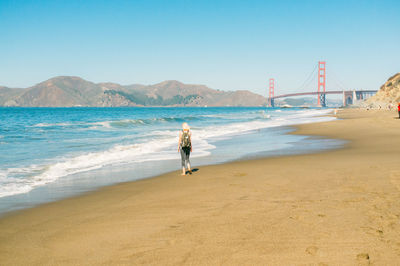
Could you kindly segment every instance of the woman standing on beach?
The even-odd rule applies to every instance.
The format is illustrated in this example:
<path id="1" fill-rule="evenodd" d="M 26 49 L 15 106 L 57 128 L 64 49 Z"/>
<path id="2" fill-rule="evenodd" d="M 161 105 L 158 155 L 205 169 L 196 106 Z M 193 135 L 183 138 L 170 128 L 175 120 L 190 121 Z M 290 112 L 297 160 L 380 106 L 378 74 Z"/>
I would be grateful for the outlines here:
<path id="1" fill-rule="evenodd" d="M 189 174 L 192 174 L 189 157 L 190 157 L 190 152 L 192 151 L 191 138 L 191 133 L 189 125 L 187 123 L 183 123 L 182 126 L 182 130 L 179 134 L 178 151 L 181 155 L 182 165 L 182 175 L 186 175 L 186 165 L 188 170 Z"/>

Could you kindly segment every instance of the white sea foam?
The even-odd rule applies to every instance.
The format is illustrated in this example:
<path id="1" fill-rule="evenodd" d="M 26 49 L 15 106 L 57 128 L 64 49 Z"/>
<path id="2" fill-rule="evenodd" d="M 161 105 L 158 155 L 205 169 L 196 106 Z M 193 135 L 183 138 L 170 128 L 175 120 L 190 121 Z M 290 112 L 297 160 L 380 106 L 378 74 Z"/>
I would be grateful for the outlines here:
<path id="1" fill-rule="evenodd" d="M 50 127 L 62 127 L 74 125 L 71 123 L 39 123 L 37 124 L 36 124 L 30 127 L 40 127 L 38 128 L 45 127 L 43 128 Z"/>
<path id="2" fill-rule="evenodd" d="M 56 158 L 54 162 L 50 162 L 42 165 L 32 165 L 28 167 L 20 168 L 10 168 L 6 170 L 0 171 L 0 197 L 23 193 L 27 193 L 34 188 L 54 181 L 60 178 L 70 175 L 101 168 L 105 166 L 132 163 L 138 163 L 146 161 L 153 161 L 173 159 L 179 158 L 176 149 L 178 139 L 178 135 L 176 131 L 167 130 L 163 131 L 159 130 L 147 132 L 141 136 L 148 139 L 142 143 L 138 143 L 127 145 L 117 145 L 107 150 L 82 154 L 72 155 L 68 157 Z M 207 156 L 215 146 L 208 144 L 210 140 L 229 138 L 233 135 L 244 134 L 249 131 L 272 127 L 306 123 L 328 121 L 336 118 L 330 117 L 323 117 L 322 115 L 328 114 L 331 110 L 301 110 L 282 116 L 273 119 L 269 114 L 264 114 L 266 119 L 257 120 L 246 122 L 221 125 L 215 125 L 204 128 L 192 128 L 193 136 L 193 146 L 197 148 L 194 157 Z M 112 121 L 104 121 L 102 122 L 91 123 L 105 127 L 112 127 Z M 123 123 L 128 121 L 122 120 Z"/>

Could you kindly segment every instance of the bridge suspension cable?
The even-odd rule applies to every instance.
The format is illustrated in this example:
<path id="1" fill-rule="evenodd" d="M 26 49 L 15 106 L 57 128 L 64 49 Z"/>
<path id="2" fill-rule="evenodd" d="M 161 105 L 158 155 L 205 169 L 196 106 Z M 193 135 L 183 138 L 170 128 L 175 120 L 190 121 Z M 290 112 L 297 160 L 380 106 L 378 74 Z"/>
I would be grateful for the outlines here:
<path id="1" fill-rule="evenodd" d="M 310 85 L 310 84 L 314 79 L 316 73 L 317 67 L 319 65 L 315 64 L 314 68 L 307 78 L 300 87 L 297 88 L 296 91 L 300 91 L 306 87 Z"/>
<path id="2" fill-rule="evenodd" d="M 336 72 L 330 68 L 330 80 L 334 80 L 332 81 L 342 90 L 346 90 L 344 89 L 348 88 L 338 77 L 338 75 L 336 75 Z"/>
<path id="3" fill-rule="evenodd" d="M 312 84 L 315 81 L 316 77 L 316 72 L 318 65 L 319 64 L 315 64 L 315 65 L 313 69 L 308 76 L 304 81 L 301 86 L 300 86 L 295 90 L 293 91 L 300 91 L 306 88 Z M 280 84 L 275 81 L 275 87 L 278 91 L 282 91 L 280 85 Z"/>

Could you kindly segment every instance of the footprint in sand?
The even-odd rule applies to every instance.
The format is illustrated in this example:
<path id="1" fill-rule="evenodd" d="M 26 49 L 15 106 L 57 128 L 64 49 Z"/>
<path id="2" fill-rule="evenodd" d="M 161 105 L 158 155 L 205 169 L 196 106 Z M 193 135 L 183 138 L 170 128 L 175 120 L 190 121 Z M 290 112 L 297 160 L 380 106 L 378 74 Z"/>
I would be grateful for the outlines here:
<path id="1" fill-rule="evenodd" d="M 238 172 L 240 173 L 235 173 L 234 176 L 238 177 L 242 177 L 247 175 L 247 173 L 246 173 Z"/>
<path id="2" fill-rule="evenodd" d="M 315 255 L 317 253 L 318 249 L 318 247 L 314 246 L 310 246 L 306 248 L 306 253 L 310 254 L 311 255 Z"/>
<path id="3" fill-rule="evenodd" d="M 246 196 L 241 196 L 243 197 L 240 197 L 236 200 L 246 200 L 250 197 Z"/>
<path id="4" fill-rule="evenodd" d="M 368 253 L 361 253 L 357 255 L 357 260 L 360 262 L 362 262 L 366 264 L 369 264 L 369 260 L 370 258 Z"/>

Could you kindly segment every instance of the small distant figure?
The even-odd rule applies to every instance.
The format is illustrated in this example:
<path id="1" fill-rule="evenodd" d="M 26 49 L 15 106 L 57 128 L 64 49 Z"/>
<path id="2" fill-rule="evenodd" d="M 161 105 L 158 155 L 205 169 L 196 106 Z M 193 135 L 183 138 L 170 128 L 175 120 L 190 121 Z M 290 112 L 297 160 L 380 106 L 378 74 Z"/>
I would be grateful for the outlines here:
<path id="1" fill-rule="evenodd" d="M 179 134 L 178 153 L 179 151 L 181 155 L 182 165 L 182 175 L 186 175 L 186 166 L 189 173 L 190 174 L 192 174 L 189 157 L 190 157 L 190 153 L 192 152 L 191 135 L 190 127 L 187 123 L 183 123 L 182 126 L 182 132 L 181 130 Z"/>
<path id="2" fill-rule="evenodd" d="M 400 118 L 400 101 L 398 104 L 398 108 L 399 120 Z"/>
<path id="3" fill-rule="evenodd" d="M 334 115 L 336 116 L 337 115 L 337 111 L 339 110 L 335 109 L 334 110 Z"/>

